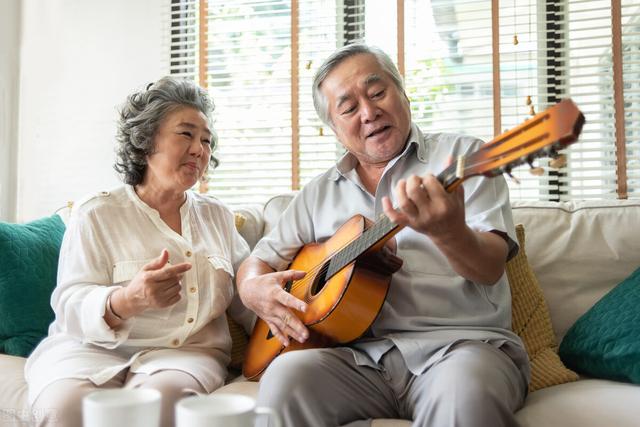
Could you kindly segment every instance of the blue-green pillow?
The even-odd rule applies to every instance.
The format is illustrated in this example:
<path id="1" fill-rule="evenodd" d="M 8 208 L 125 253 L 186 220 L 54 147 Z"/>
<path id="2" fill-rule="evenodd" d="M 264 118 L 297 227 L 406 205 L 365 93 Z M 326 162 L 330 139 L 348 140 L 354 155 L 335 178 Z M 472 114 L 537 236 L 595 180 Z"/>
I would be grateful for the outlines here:
<path id="1" fill-rule="evenodd" d="M 600 300 L 573 325 L 564 338 L 559 349 L 559 353 L 564 363 L 570 368 L 593 377 L 629 382 L 640 384 L 640 267 L 632 274 L 608 293 Z"/>
<path id="2" fill-rule="evenodd" d="M 47 335 L 48 326 L 54 320 L 54 314 L 50 306 L 50 295 L 56 284 L 58 257 L 65 226 L 60 216 L 55 215 L 24 224 L 17 224 L 0 222 L 0 353 L 27 357 L 43 337 Z"/>

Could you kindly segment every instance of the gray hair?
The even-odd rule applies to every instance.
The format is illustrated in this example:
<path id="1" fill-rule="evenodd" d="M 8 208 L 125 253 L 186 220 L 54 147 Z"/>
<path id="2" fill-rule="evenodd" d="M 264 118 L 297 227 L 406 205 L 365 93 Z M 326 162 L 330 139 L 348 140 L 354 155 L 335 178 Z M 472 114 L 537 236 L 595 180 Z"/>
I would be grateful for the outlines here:
<path id="1" fill-rule="evenodd" d="M 383 70 L 391 79 L 400 92 L 406 96 L 403 80 L 401 75 L 391 59 L 385 52 L 376 47 L 358 43 L 347 45 L 337 50 L 325 60 L 321 66 L 317 70 L 313 80 L 312 92 L 314 107 L 320 119 L 326 124 L 333 127 L 328 110 L 327 99 L 321 91 L 320 87 L 330 72 L 346 59 L 359 54 L 369 54 L 374 56 Z"/>
<path id="2" fill-rule="evenodd" d="M 162 121 L 167 114 L 183 106 L 193 107 L 201 112 L 207 117 L 210 127 L 212 123 L 211 113 L 214 109 L 214 102 L 205 90 L 192 81 L 167 76 L 147 86 L 146 90 L 136 92 L 128 96 L 119 113 L 118 127 L 117 131 L 116 160 L 114 167 L 126 184 L 136 185 L 142 182 L 147 168 L 147 156 L 153 153 L 155 148 L 153 139 Z M 219 164 L 217 160 L 212 154 L 217 144 L 217 137 L 212 128 L 210 166 L 215 167 Z"/>

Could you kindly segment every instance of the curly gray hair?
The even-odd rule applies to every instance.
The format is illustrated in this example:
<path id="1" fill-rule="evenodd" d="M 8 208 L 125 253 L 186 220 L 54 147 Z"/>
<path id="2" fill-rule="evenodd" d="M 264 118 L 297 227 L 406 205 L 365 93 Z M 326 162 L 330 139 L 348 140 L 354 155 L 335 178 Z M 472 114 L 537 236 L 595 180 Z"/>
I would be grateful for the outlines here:
<path id="1" fill-rule="evenodd" d="M 360 43 L 355 43 L 344 46 L 337 50 L 324 61 L 317 70 L 314 77 L 312 87 L 312 96 L 315 109 L 320 119 L 326 124 L 333 128 L 333 124 L 329 115 L 327 102 L 326 98 L 320 89 L 322 84 L 330 72 L 346 59 L 359 54 L 369 54 L 374 56 L 381 67 L 389 76 L 399 91 L 407 97 L 402 76 L 391 59 L 385 52 L 378 48 Z"/>
<path id="2" fill-rule="evenodd" d="M 212 123 L 211 113 L 214 109 L 214 102 L 205 90 L 192 81 L 167 76 L 150 85 L 144 90 L 129 95 L 125 103 L 120 110 L 118 122 L 115 170 L 119 173 L 126 184 L 136 185 L 142 182 L 147 166 L 147 156 L 153 153 L 155 147 L 153 139 L 162 121 L 167 114 L 183 106 L 193 107 L 201 112 L 207 117 L 210 127 Z M 212 155 L 217 143 L 217 137 L 212 128 L 210 166 L 215 168 L 218 164 L 218 160 Z"/>

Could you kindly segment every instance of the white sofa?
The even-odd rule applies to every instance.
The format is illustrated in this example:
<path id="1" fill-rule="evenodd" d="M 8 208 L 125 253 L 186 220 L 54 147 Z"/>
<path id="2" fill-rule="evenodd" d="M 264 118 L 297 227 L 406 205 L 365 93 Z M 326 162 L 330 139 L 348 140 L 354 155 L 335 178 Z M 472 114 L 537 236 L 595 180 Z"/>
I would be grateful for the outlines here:
<path id="1" fill-rule="evenodd" d="M 640 266 L 640 200 L 630 201 L 613 200 L 557 203 L 547 202 L 513 202 L 514 222 L 524 224 L 526 233 L 526 252 L 546 297 L 554 329 L 559 342 L 576 319 L 587 310 L 606 293 Z M 523 427 L 543 426 L 574 427 L 635 427 L 640 425 L 640 386 L 607 380 L 581 378 L 579 381 L 550 387 L 531 393 L 527 398 L 524 406 L 517 414 L 517 418 Z M 0 354 L 0 426 L 26 426 L 31 415 L 26 405 L 26 386 L 23 375 L 24 359 Z M 264 205 L 237 209 L 243 219 L 238 225 L 242 234 L 252 247 L 262 235 L 272 228 L 293 195 L 287 194 L 274 197 Z M 258 384 L 237 378 L 216 392 L 236 392 L 251 395 L 256 395 Z M 399 420 L 374 420 L 373 426 L 408 426 L 410 422 Z"/>

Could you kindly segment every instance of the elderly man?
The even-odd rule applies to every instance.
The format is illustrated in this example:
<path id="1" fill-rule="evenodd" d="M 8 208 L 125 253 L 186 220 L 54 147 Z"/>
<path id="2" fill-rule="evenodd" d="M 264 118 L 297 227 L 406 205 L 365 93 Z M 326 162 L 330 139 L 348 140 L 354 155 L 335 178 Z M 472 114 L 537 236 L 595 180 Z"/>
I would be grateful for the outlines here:
<path id="1" fill-rule="evenodd" d="M 528 359 L 521 340 L 511 331 L 510 293 L 504 263 L 517 252 L 505 179 L 472 178 L 452 192 L 447 192 L 435 177 L 453 158 L 475 151 L 482 142 L 477 139 L 453 134 L 423 134 L 411 120 L 409 103 L 400 74 L 384 51 L 363 45 L 349 45 L 333 53 L 317 71 L 313 85 L 314 104 L 321 119 L 330 126 L 348 152 L 336 165 L 307 184 L 284 213 L 277 227 L 258 244 L 238 272 L 238 289 L 243 302 L 268 324 L 273 334 L 286 346 L 291 338 L 304 343 L 310 333 L 293 312 L 306 310 L 306 304 L 283 289 L 285 281 L 303 278 L 304 272 L 285 270 L 301 247 L 308 243 L 327 241 L 341 224 L 357 213 L 373 219 L 383 214 L 405 228 L 395 236 L 398 256 L 404 261 L 401 269 L 394 274 L 388 294 L 380 313 L 368 332 L 349 346 L 287 352 L 274 360 L 261 379 L 258 403 L 280 410 L 288 427 L 312 426 L 367 425 L 372 418 L 401 418 L 412 420 L 415 426 L 516 426 L 514 414 L 525 398 L 529 374 Z"/>

